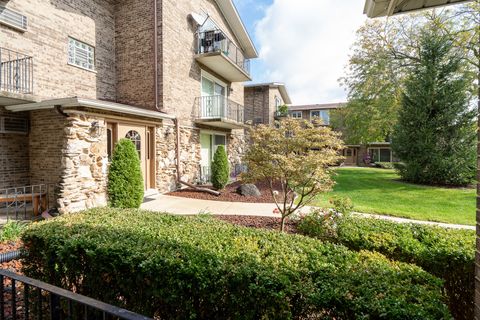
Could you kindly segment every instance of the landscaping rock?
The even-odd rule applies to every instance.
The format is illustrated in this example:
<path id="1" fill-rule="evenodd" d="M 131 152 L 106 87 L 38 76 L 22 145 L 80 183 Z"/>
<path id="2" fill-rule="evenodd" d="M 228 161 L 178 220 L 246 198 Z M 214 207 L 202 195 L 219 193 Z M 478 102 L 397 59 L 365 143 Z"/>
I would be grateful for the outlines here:
<path id="1" fill-rule="evenodd" d="M 258 188 L 253 184 L 245 184 L 240 186 L 239 186 L 236 191 L 239 194 L 245 196 L 249 196 L 260 197 L 261 195 L 261 194 Z"/>

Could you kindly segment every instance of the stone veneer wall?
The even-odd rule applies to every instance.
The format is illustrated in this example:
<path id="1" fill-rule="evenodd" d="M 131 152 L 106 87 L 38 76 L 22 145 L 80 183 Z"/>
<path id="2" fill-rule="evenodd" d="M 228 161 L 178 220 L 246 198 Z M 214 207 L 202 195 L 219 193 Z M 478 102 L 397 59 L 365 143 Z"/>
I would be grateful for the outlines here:
<path id="1" fill-rule="evenodd" d="M 170 125 L 166 125 L 162 127 L 157 127 L 156 134 L 156 188 L 162 193 L 173 191 L 177 189 L 177 183 L 176 178 L 177 174 L 176 163 L 176 131 L 174 126 Z M 201 148 L 200 143 L 200 130 L 195 128 L 185 127 L 180 127 L 180 141 L 181 145 L 180 160 L 180 170 L 182 180 L 186 182 L 195 183 L 199 176 L 201 154 L 200 153 Z"/>
<path id="2" fill-rule="evenodd" d="M 26 186 L 30 184 L 29 169 L 29 141 L 28 134 L 0 134 L 0 189 L 14 187 Z M 0 107 L 0 116 L 6 116 L 26 118 L 28 119 L 28 114 L 15 114 L 7 111 L 2 107 Z"/>
<path id="3" fill-rule="evenodd" d="M 232 133 L 228 135 L 227 149 L 228 158 L 231 170 L 231 172 L 234 172 L 235 166 L 243 163 L 242 158 L 246 151 L 248 146 L 249 141 L 248 136 L 248 132 L 245 130 L 232 130 Z"/>
<path id="4" fill-rule="evenodd" d="M 107 137 L 106 123 L 103 118 L 83 115 L 71 115 L 68 119 L 64 130 L 65 138 L 61 154 L 61 190 L 58 201 L 60 212 L 75 212 L 95 207 L 105 206 L 107 203 L 107 174 L 108 170 Z"/>

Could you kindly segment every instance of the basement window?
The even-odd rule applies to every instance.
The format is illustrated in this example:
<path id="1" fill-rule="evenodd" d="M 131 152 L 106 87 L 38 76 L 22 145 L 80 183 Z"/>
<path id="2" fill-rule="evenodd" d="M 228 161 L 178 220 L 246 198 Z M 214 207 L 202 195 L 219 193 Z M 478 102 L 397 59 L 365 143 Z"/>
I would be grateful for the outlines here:
<path id="1" fill-rule="evenodd" d="M 27 22 L 27 17 L 17 12 L 7 8 L 4 6 L 0 5 L 0 24 L 3 24 L 12 27 L 21 31 L 25 31 L 27 30 L 28 20 Z"/>
<path id="2" fill-rule="evenodd" d="M 76 66 L 87 70 L 94 71 L 95 69 L 95 48 L 85 43 L 78 40 L 72 38 L 68 38 L 68 64 Z"/>
<path id="3" fill-rule="evenodd" d="M 17 134 L 27 134 L 28 132 L 28 120 L 23 118 L 7 117 L 0 117 L 0 133 Z"/>

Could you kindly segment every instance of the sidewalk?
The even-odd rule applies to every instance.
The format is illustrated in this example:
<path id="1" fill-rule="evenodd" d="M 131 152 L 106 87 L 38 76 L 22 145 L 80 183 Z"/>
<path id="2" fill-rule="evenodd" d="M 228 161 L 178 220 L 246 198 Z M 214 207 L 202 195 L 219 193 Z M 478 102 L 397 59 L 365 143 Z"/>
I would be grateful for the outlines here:
<path id="1" fill-rule="evenodd" d="M 274 217 L 280 217 L 272 211 L 277 207 L 272 203 L 255 203 L 233 202 L 228 202 L 205 200 L 176 197 L 164 195 L 160 195 L 153 198 L 148 198 L 141 206 L 142 209 L 156 212 L 165 212 L 178 215 L 193 215 L 201 213 L 209 213 L 215 215 L 236 215 L 251 216 Z M 370 217 L 401 223 L 416 223 L 420 224 L 433 225 L 450 228 L 457 229 L 475 230 L 475 226 L 459 225 L 416 220 L 380 215 L 359 213 L 354 214 L 364 217 Z M 300 211 L 307 213 L 310 211 L 311 207 L 305 207 Z"/>

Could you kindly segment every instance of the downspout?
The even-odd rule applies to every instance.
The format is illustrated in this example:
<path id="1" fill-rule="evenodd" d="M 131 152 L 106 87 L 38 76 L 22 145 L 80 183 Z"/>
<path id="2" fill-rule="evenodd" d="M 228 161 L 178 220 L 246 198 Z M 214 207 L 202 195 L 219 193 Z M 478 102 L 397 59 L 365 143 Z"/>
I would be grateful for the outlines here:
<path id="1" fill-rule="evenodd" d="M 155 109 L 159 111 L 161 111 L 159 107 L 159 100 L 158 79 L 158 10 L 157 1 L 159 0 L 153 0 L 154 2 L 154 70 L 155 68 L 154 73 L 155 80 L 154 78 L 155 92 Z"/>

